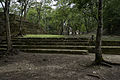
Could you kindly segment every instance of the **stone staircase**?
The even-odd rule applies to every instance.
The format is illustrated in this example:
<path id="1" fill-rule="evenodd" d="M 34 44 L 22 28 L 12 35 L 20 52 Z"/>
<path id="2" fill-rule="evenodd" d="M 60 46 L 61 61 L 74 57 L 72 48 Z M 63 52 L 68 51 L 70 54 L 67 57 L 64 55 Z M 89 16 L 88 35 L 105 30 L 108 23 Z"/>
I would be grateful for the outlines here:
<path id="1" fill-rule="evenodd" d="M 88 54 L 88 50 L 81 47 L 78 48 L 78 46 L 87 46 L 89 44 L 87 39 L 83 38 L 14 38 L 13 40 L 12 38 L 13 46 L 15 49 L 19 49 L 21 51 L 31 53 L 59 53 L 63 54 L 61 53 L 66 54 L 64 53 L 69 54 Z M 0 47 L 1 51 L 5 51 L 6 49 L 6 41 L 3 41 L 0 45 Z"/>
<path id="2" fill-rule="evenodd" d="M 16 38 L 12 39 L 13 43 L 13 47 L 16 49 L 20 49 L 18 50 L 28 53 L 50 53 L 54 54 L 52 53 L 68 54 L 84 54 L 93 53 L 95 52 L 94 48 L 95 50 L 95 46 L 94 42 L 90 42 L 88 39 L 84 38 Z M 120 54 L 120 42 L 118 41 L 103 41 L 102 49 L 103 53 L 108 54 Z M 6 41 L 4 40 L 0 45 L 0 51 L 5 51 L 6 49 Z"/>

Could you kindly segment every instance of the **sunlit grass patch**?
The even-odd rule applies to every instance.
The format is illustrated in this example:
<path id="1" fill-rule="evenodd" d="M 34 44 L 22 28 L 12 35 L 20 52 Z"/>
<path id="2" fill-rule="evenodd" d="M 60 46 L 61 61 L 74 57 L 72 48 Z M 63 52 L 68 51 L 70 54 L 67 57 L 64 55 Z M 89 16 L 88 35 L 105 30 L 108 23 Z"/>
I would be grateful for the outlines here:
<path id="1" fill-rule="evenodd" d="M 27 34 L 29 35 L 24 35 L 23 38 L 61 38 L 65 36 L 63 35 L 55 35 L 43 34 Z"/>

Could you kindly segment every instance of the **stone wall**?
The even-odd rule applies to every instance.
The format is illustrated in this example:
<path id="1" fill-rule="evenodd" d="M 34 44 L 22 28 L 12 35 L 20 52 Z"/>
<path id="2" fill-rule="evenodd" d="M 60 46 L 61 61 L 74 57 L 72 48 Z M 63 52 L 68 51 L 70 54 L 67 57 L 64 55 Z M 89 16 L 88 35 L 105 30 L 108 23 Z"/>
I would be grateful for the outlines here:
<path id="1" fill-rule="evenodd" d="M 22 21 L 23 24 L 22 25 L 23 33 L 26 34 L 44 34 L 45 32 L 43 28 L 39 27 L 38 26 L 38 25 L 31 23 L 26 20 Z M 18 34 L 19 30 L 20 18 L 20 17 L 13 14 L 10 14 L 10 20 L 11 34 L 13 35 Z M 5 34 L 5 19 L 4 21 L 5 17 L 4 19 L 4 13 L 2 12 L 0 12 L 0 36 L 4 36 Z"/>

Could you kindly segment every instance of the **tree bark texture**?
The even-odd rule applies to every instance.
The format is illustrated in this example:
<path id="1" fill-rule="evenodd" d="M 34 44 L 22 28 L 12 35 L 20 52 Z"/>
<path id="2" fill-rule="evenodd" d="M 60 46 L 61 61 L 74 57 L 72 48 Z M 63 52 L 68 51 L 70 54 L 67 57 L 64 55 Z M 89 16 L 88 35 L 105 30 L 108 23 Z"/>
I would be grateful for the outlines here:
<path id="1" fill-rule="evenodd" d="M 11 33 L 10 28 L 9 15 L 9 0 L 6 0 L 5 5 L 5 19 L 6 29 L 6 33 L 7 45 L 7 52 L 9 52 L 12 48 Z"/>
<path id="2" fill-rule="evenodd" d="M 95 58 L 95 62 L 99 64 L 100 63 L 101 63 L 103 59 L 102 54 L 101 46 L 102 42 L 102 37 L 103 23 L 103 7 L 102 2 L 103 4 L 103 0 L 99 0 L 98 13 L 98 25 L 96 39 L 96 45 L 95 50 L 96 48 Z"/>

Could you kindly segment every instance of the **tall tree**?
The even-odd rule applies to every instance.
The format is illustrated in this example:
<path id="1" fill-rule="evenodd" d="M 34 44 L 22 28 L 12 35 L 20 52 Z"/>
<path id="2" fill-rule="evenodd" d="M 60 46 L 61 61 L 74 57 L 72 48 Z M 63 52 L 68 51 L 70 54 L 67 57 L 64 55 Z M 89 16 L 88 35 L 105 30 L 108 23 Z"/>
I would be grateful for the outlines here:
<path id="1" fill-rule="evenodd" d="M 102 54 L 101 46 L 102 44 L 102 39 L 103 25 L 103 0 L 99 0 L 98 11 L 98 25 L 96 39 L 96 45 L 95 50 L 96 48 L 95 59 L 95 63 L 94 64 L 98 65 L 102 65 L 106 66 L 111 67 L 111 65 L 120 65 L 119 63 L 112 63 L 103 59 Z"/>
<path id="2" fill-rule="evenodd" d="M 102 41 L 102 37 L 103 23 L 103 5 L 102 7 L 103 0 L 99 0 L 98 13 L 98 25 L 96 39 L 96 45 L 95 50 L 96 48 L 95 58 L 95 62 L 98 64 L 100 64 L 103 60 L 101 47 Z"/>
<path id="3" fill-rule="evenodd" d="M 29 0 L 18 0 L 18 2 L 19 2 L 21 6 L 20 19 L 19 30 L 19 34 L 18 32 L 17 36 L 22 36 L 23 35 L 22 28 L 22 22 L 23 12 L 24 14 L 24 18 L 26 18 L 27 12 L 27 6 L 29 2 Z"/>
<path id="4" fill-rule="evenodd" d="M 7 44 L 7 52 L 10 52 L 12 50 L 12 46 L 11 35 L 10 27 L 9 16 L 9 10 L 10 0 L 6 0 L 5 3 L 5 10 L 4 8 L 5 12 L 4 10 L 5 14 L 5 20 L 6 26 L 5 24 L 6 28 L 6 32 Z"/>
<path id="5" fill-rule="evenodd" d="M 38 19 L 37 23 L 40 28 L 40 25 L 41 15 L 41 11 L 43 2 L 37 2 L 36 0 L 36 6 L 35 4 L 36 8 Z"/>

